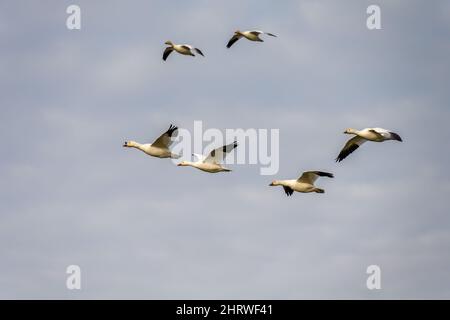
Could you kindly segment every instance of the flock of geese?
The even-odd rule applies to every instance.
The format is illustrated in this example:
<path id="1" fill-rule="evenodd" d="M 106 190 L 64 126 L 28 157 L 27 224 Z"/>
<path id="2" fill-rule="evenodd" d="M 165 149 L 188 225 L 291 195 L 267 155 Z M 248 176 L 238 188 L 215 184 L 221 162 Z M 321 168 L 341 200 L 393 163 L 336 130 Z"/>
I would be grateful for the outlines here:
<path id="1" fill-rule="evenodd" d="M 390 140 L 402 141 L 401 137 L 396 133 L 382 128 L 367 128 L 360 130 L 349 128 L 343 132 L 355 136 L 348 140 L 336 158 L 336 162 L 340 162 L 346 158 L 363 144 L 368 141 L 377 142 L 382 142 Z M 232 143 L 213 150 L 207 155 L 195 154 L 191 154 L 197 158 L 196 162 L 186 161 L 181 161 L 177 166 L 190 166 L 208 173 L 228 172 L 232 171 L 221 164 L 225 159 L 228 154 L 238 146 L 238 141 Z M 122 147 L 135 148 L 152 157 L 177 159 L 182 157 L 171 152 L 170 147 L 173 142 L 173 138 L 177 135 L 177 126 L 170 125 L 169 129 L 160 136 L 152 143 L 143 144 L 133 141 L 126 141 Z M 324 189 L 316 187 L 314 183 L 320 177 L 334 178 L 334 174 L 321 171 L 305 171 L 298 179 L 284 180 L 274 180 L 269 186 L 282 186 L 287 196 L 291 196 L 293 192 L 308 193 L 325 193 Z M 195 53 L 204 56 L 201 50 L 190 45 L 184 44 L 175 44 L 170 41 L 165 41 L 166 47 L 163 54 L 163 60 L 166 61 L 169 55 L 174 51 L 183 55 L 195 56 Z M 262 42 L 264 41 L 259 37 L 264 34 L 269 36 L 276 37 L 276 35 L 258 30 L 242 31 L 237 30 L 227 44 L 227 48 L 229 48 L 240 39 L 244 38 L 251 41 Z"/>
<path id="2" fill-rule="evenodd" d="M 190 45 L 186 44 L 173 44 L 172 41 L 166 41 L 165 44 L 169 46 L 164 50 L 163 56 L 163 60 L 166 61 L 169 55 L 174 51 L 180 54 L 184 55 L 195 56 L 194 52 L 204 56 L 201 50 Z M 264 42 L 259 36 L 263 34 L 268 35 L 274 37 L 278 37 L 272 33 L 264 32 L 259 30 L 255 30 L 243 31 L 235 30 L 234 34 L 227 44 L 227 48 L 229 48 L 236 42 L 243 37 L 251 41 Z"/>

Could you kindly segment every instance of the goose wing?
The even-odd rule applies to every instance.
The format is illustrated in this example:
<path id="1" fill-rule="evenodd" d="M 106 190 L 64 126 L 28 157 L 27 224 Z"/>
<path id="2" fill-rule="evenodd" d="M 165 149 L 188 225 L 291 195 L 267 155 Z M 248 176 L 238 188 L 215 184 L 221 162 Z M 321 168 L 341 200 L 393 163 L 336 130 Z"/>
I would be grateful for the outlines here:
<path id="1" fill-rule="evenodd" d="M 259 30 L 253 30 L 249 32 L 255 35 L 258 35 L 263 34 L 268 35 L 274 37 L 278 37 L 275 34 L 266 32 Z"/>
<path id="2" fill-rule="evenodd" d="M 166 60 L 170 54 L 174 49 L 171 47 L 167 47 L 164 52 L 163 55 L 163 60 L 166 61 Z"/>
<path id="3" fill-rule="evenodd" d="M 195 51 L 202 56 L 204 56 L 204 55 L 200 49 L 196 48 L 194 48 Z"/>
<path id="4" fill-rule="evenodd" d="M 209 163 L 218 163 L 224 160 L 228 153 L 238 146 L 237 140 L 232 143 L 224 146 L 213 150 L 210 153 L 204 160 L 204 162 Z"/>
<path id="5" fill-rule="evenodd" d="M 326 176 L 325 177 L 333 178 L 335 176 L 331 173 L 319 171 L 305 171 L 297 180 L 297 181 L 303 183 L 307 183 L 313 185 L 316 180 L 320 177 Z"/>
<path id="6" fill-rule="evenodd" d="M 194 48 L 190 45 L 184 44 L 179 46 L 181 46 L 181 47 L 187 50 L 193 50 Z"/>
<path id="7" fill-rule="evenodd" d="M 240 35 L 235 34 L 229 41 L 227 44 L 227 48 L 230 48 L 234 43 L 238 41 L 241 37 Z"/>
<path id="8" fill-rule="evenodd" d="M 369 131 L 371 131 L 380 135 L 385 139 L 388 140 L 396 140 L 402 142 L 402 138 L 396 133 L 382 128 L 374 128 Z"/>
<path id="9" fill-rule="evenodd" d="M 335 160 L 337 161 L 335 162 L 340 162 L 357 149 L 365 142 L 368 141 L 362 137 L 356 136 L 347 141 L 347 142 L 343 148 L 340 152 L 338 156 Z"/>
<path id="10" fill-rule="evenodd" d="M 171 124 L 168 130 L 164 133 L 152 143 L 152 146 L 160 148 L 167 148 L 173 143 L 172 138 L 177 136 L 177 133 L 178 127 L 174 126 Z"/>
<path id="11" fill-rule="evenodd" d="M 200 154 L 192 153 L 193 156 L 197 158 L 198 161 L 202 162 L 204 161 L 206 157 L 204 155 Z"/>
<path id="12" fill-rule="evenodd" d="M 259 30 L 253 30 L 248 32 L 250 32 L 250 33 L 255 35 L 257 36 L 261 34 L 263 34 L 274 37 L 278 37 L 275 34 L 266 32 Z"/>

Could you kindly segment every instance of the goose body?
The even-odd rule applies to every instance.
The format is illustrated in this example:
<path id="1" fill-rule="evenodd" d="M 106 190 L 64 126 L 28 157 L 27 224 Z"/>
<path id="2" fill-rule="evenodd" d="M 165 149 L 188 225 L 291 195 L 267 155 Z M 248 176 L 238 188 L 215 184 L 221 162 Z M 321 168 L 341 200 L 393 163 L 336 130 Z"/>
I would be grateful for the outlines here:
<path id="1" fill-rule="evenodd" d="M 184 44 L 174 44 L 170 41 L 168 41 L 164 43 L 169 46 L 165 48 L 165 50 L 163 54 L 163 60 L 165 61 L 172 52 L 175 51 L 180 54 L 185 55 L 195 56 L 194 51 L 202 56 L 204 56 L 201 50 L 190 45 Z"/>
<path id="2" fill-rule="evenodd" d="M 169 150 L 169 146 L 173 143 L 172 138 L 176 136 L 178 127 L 170 125 L 169 129 L 151 144 L 141 144 L 137 142 L 133 141 L 126 141 L 122 147 L 135 148 L 140 150 L 148 155 L 155 157 L 162 158 L 172 158 L 176 159 L 181 156 L 174 154 Z"/>
<path id="3" fill-rule="evenodd" d="M 332 174 L 327 172 L 317 171 L 307 171 L 302 173 L 302 174 L 298 179 L 294 180 L 274 180 L 269 186 L 282 186 L 287 196 L 292 196 L 293 192 L 308 193 L 314 192 L 317 193 L 322 193 L 326 192 L 323 189 L 317 188 L 314 184 L 318 178 L 323 176 L 332 178 L 335 176 Z"/>
<path id="4" fill-rule="evenodd" d="M 227 46 L 227 48 L 229 48 L 236 42 L 243 37 L 247 39 L 247 40 L 259 42 L 263 42 L 265 41 L 260 38 L 260 35 L 265 34 L 274 37 L 278 37 L 272 33 L 268 33 L 258 30 L 241 31 L 237 30 L 234 34 L 232 38 L 228 41 Z"/>
<path id="5" fill-rule="evenodd" d="M 349 128 L 344 131 L 345 134 L 352 134 L 356 136 L 348 140 L 336 159 L 337 162 L 340 162 L 357 149 L 364 143 L 367 141 L 378 142 L 383 142 L 389 140 L 394 140 L 402 142 L 402 138 L 396 133 L 386 129 L 380 128 L 367 128 L 360 130 Z"/>
<path id="6" fill-rule="evenodd" d="M 231 170 L 226 168 L 219 164 L 211 163 L 207 163 L 199 161 L 196 162 L 184 161 L 179 164 L 179 166 L 190 166 L 198 169 L 205 172 L 211 173 L 226 172 L 230 172 Z"/>
<path id="7" fill-rule="evenodd" d="M 192 154 L 198 158 L 198 161 L 194 162 L 188 161 L 183 161 L 178 164 L 178 166 L 190 166 L 209 173 L 230 172 L 231 170 L 221 165 L 220 162 L 224 160 L 228 153 L 238 146 L 237 140 L 232 143 L 233 144 L 226 145 L 211 151 L 207 157 L 197 154 Z"/>

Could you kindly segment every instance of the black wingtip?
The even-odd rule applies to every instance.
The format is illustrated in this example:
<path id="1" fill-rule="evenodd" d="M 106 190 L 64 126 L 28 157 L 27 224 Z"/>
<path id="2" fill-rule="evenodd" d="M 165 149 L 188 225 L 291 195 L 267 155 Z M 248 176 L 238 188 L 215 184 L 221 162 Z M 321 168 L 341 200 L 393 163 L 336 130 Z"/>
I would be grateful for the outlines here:
<path id="1" fill-rule="evenodd" d="M 234 35 L 228 42 L 226 46 L 228 49 L 232 47 L 231 46 L 239 40 L 239 38 L 236 38 Z"/>
<path id="2" fill-rule="evenodd" d="M 359 145 L 355 144 L 351 145 L 347 148 L 343 147 L 345 148 L 341 151 L 336 159 L 336 162 L 340 162 L 350 155 L 352 153 L 359 148 Z"/>
<path id="3" fill-rule="evenodd" d="M 292 195 L 294 191 L 294 190 L 289 187 L 283 186 L 283 188 L 287 196 L 292 196 Z"/>
<path id="4" fill-rule="evenodd" d="M 332 178 L 334 177 L 332 173 L 321 171 L 314 171 L 313 173 L 317 174 L 319 176 L 323 177 L 323 176 Z"/>
<path id="5" fill-rule="evenodd" d="M 234 149 L 238 146 L 238 142 L 236 141 L 234 141 L 234 142 L 227 145 L 224 145 L 222 149 L 224 153 L 229 152 Z M 214 150 L 213 151 L 214 153 Z"/>
<path id="6" fill-rule="evenodd" d="M 204 57 L 204 55 L 200 49 L 196 48 L 195 47 L 195 51 L 199 54 Z"/>
<path id="7" fill-rule="evenodd" d="M 170 123 L 169 130 L 168 128 L 167 133 L 171 136 L 175 130 L 176 131 L 178 128 L 178 127 L 171 124 Z"/>
<path id="8" fill-rule="evenodd" d="M 389 133 L 393 136 L 393 139 L 398 141 L 403 142 L 402 138 L 396 133 L 392 132 Z"/>
<path id="9" fill-rule="evenodd" d="M 312 172 L 321 177 L 325 177 L 334 178 L 334 177 L 333 173 L 326 172 L 322 171 L 314 171 Z"/>

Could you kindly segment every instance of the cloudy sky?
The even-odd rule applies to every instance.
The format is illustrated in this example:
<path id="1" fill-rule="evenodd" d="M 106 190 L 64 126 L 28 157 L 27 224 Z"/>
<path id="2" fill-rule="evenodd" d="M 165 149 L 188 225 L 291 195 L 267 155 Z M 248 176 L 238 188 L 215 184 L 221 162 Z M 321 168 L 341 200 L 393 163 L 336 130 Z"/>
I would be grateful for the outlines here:
<path id="1" fill-rule="evenodd" d="M 1 1 L 0 6 L 0 132 L 2 139 L 0 171 L 0 298 L 99 298 L 192 299 L 241 298 L 263 299 L 338 298 L 450 298 L 450 183 L 449 162 L 450 3 L 446 1 L 376 1 L 381 8 L 382 29 L 370 31 L 366 26 L 366 8 L 374 1 L 155 1 L 57 0 L 35 1 Z M 234 165 L 232 173 L 210 175 L 191 168 L 176 167 L 171 161 L 151 158 L 138 151 L 121 148 L 126 139 L 149 143 L 172 123 L 191 131 L 196 120 L 202 120 L 204 128 L 230 129 L 239 128 L 280 129 L 280 171 L 274 176 L 260 176 L 258 165 Z M 405 142 L 367 143 L 339 165 L 333 160 L 348 137 L 341 132 L 346 128 L 383 127 L 399 133 Z M 334 172 L 335 179 L 318 179 L 318 185 L 326 189 L 326 194 L 295 194 L 288 199 L 280 188 L 267 187 L 272 180 L 294 178 L 308 168 Z M 260 44 L 242 40 L 228 50 L 224 46 L 235 29 L 263 29 L 279 35 Z M 161 60 L 165 40 L 192 44 L 202 49 L 206 58 L 171 55 L 166 63 Z M 81 6 L 82 29 L 77 32 L 66 29 L 66 7 L 72 3 Z M 66 266 L 78 264 L 82 271 L 82 290 L 66 289 Z M 382 269 L 381 290 L 366 289 L 366 266 L 377 264 Z"/>

